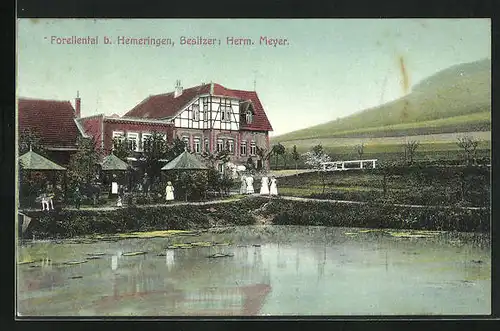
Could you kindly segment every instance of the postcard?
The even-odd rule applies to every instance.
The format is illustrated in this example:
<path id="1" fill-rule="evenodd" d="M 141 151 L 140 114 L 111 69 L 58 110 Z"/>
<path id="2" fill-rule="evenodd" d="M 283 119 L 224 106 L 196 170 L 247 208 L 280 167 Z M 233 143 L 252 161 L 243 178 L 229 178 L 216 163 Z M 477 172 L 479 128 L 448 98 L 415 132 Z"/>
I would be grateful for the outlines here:
<path id="1" fill-rule="evenodd" d="M 491 38 L 490 19 L 21 19 L 17 19 L 16 148 L 17 203 L 16 264 L 16 313 L 17 319 L 58 317 L 317 316 L 485 316 L 491 313 L 491 238 L 490 234 L 491 180 Z"/>

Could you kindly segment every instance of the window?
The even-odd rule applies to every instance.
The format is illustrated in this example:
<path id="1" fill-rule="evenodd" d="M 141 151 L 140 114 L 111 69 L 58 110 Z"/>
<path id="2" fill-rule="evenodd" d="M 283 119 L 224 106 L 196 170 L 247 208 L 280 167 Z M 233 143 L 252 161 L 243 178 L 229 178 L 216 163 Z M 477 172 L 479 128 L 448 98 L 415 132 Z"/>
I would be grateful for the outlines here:
<path id="1" fill-rule="evenodd" d="M 234 140 L 230 139 L 227 142 L 228 151 L 231 153 L 234 153 Z"/>
<path id="2" fill-rule="evenodd" d="M 217 152 L 219 152 L 223 151 L 224 147 L 224 141 L 222 139 L 218 139 L 217 142 Z"/>
<path id="3" fill-rule="evenodd" d="M 204 141 L 205 147 L 205 152 L 209 153 L 210 152 L 209 139 L 205 139 Z"/>
<path id="4" fill-rule="evenodd" d="M 250 155 L 256 155 L 256 145 L 254 141 L 252 141 L 250 145 Z"/>
<path id="5" fill-rule="evenodd" d="M 124 133 L 121 131 L 113 131 L 112 137 L 113 139 L 113 149 L 116 149 L 117 146 L 115 145 L 119 142 L 122 142 L 124 139 Z"/>
<path id="6" fill-rule="evenodd" d="M 192 106 L 193 120 L 195 121 L 199 121 L 200 119 L 200 111 L 199 106 L 200 105 L 196 104 Z"/>
<path id="7" fill-rule="evenodd" d="M 127 135 L 128 142 L 128 146 L 130 150 L 137 151 L 139 150 L 138 138 L 139 134 L 137 133 L 129 132 Z"/>
<path id="8" fill-rule="evenodd" d="M 252 110 L 247 110 L 246 114 L 246 118 L 245 119 L 247 124 L 251 124 L 253 120 L 253 115 L 251 111 Z"/>
<path id="9" fill-rule="evenodd" d="M 190 148 L 190 140 L 188 136 L 184 136 L 183 135 L 182 140 L 185 144 L 185 145 L 189 150 Z"/>
<path id="10" fill-rule="evenodd" d="M 230 122 L 231 120 L 232 108 L 229 106 L 220 106 L 221 117 L 221 121 L 226 122 Z"/>
<path id="11" fill-rule="evenodd" d="M 200 138 L 194 138 L 194 152 L 197 153 L 201 153 L 201 147 Z"/>
<path id="12" fill-rule="evenodd" d="M 204 100 L 203 105 L 203 120 L 206 121 L 208 120 L 208 104 L 206 100 Z"/>
<path id="13" fill-rule="evenodd" d="M 142 133 L 141 136 L 141 142 L 142 150 L 147 150 L 149 147 L 150 142 L 149 140 L 151 136 L 151 134 L 149 133 Z"/>
<path id="14" fill-rule="evenodd" d="M 245 141 L 246 142 L 241 142 L 240 149 L 240 154 L 243 156 L 247 154 L 247 142 Z"/>

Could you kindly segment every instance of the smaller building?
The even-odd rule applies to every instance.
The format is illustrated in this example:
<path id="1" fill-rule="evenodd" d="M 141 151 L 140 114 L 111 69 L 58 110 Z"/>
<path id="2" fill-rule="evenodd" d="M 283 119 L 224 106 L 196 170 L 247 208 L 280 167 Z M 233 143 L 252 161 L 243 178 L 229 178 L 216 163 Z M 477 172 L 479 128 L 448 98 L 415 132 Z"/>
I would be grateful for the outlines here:
<path id="1" fill-rule="evenodd" d="M 70 101 L 48 100 L 19 97 L 18 100 L 18 124 L 19 140 L 22 136 L 30 133 L 38 138 L 41 144 L 46 151 L 50 159 L 59 164 L 68 165 L 71 154 L 77 150 L 77 142 L 79 137 L 85 136 L 84 132 L 75 119 L 80 113 L 80 97 L 75 98 L 75 109 Z"/>
<path id="2" fill-rule="evenodd" d="M 102 114 L 86 117 L 82 117 L 77 120 L 86 135 L 94 137 L 100 147 L 105 155 L 110 154 L 113 149 L 113 143 L 115 138 L 125 138 L 133 144 L 135 151 L 139 153 L 143 151 L 144 147 L 144 143 L 153 132 L 162 133 L 167 141 L 172 141 L 173 137 L 173 124 L 164 121 L 127 117 L 120 117 L 116 115 L 106 116 Z"/>

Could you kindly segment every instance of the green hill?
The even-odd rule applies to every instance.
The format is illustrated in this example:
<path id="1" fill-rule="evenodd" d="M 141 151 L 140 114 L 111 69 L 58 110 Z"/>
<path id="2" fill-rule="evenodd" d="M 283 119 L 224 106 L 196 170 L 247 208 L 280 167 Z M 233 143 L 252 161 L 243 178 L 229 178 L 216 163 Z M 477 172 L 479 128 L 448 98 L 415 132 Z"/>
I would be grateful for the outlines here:
<path id="1" fill-rule="evenodd" d="M 286 141 L 333 137 L 368 137 L 393 136 L 475 131 L 489 131 L 491 127 L 491 63 L 489 59 L 452 66 L 437 73 L 423 80 L 414 86 L 409 94 L 402 98 L 374 108 L 367 109 L 337 120 L 288 133 L 277 137 L 273 137 L 273 141 L 286 142 Z"/>

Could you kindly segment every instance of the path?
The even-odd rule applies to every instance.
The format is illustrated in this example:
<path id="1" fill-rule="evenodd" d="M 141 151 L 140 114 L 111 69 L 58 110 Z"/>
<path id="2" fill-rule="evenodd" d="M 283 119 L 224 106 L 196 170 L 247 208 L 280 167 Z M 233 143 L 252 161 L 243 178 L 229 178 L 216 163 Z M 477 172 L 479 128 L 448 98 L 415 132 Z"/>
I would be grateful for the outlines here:
<path id="1" fill-rule="evenodd" d="M 258 194 L 253 194 L 253 195 L 242 198 L 196 202 L 177 202 L 166 204 L 136 205 L 136 207 L 141 208 L 169 207 L 189 205 L 193 205 L 197 206 L 218 204 L 234 202 L 239 200 L 257 197 L 261 197 L 271 199 L 281 199 L 291 201 L 327 202 L 328 203 L 355 204 L 360 205 L 370 204 L 370 202 L 353 201 L 343 200 L 321 199 L 299 197 L 285 196 L 274 197 L 266 195 L 262 196 Z M 423 205 L 401 204 L 390 204 L 390 205 L 399 207 L 410 208 L 424 208 L 447 209 L 477 210 L 485 210 L 489 207 L 466 207 L 442 205 Z M 72 207 L 64 208 L 64 210 L 78 210 L 85 211 L 83 210 L 94 211 L 111 211 L 123 208 L 124 207 L 116 207 L 113 206 L 109 207 L 83 207 L 79 209 Z M 18 212 L 29 212 L 42 211 L 39 209 L 23 209 Z M 378 205 L 382 205 L 382 203 L 378 203 Z"/>

